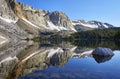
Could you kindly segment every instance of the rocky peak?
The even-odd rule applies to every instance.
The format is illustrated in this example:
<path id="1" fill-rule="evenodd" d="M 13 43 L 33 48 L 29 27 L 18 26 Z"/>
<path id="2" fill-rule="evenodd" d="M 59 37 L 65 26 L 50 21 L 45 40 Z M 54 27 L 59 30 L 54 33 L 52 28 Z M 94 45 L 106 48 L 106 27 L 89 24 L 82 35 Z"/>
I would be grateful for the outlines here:
<path id="1" fill-rule="evenodd" d="M 71 21 L 65 13 L 56 11 L 54 12 L 53 12 L 49 15 L 50 19 L 52 22 L 54 24 L 58 26 L 62 26 L 70 30 L 70 27 L 74 27 L 73 26 Z"/>
<path id="2" fill-rule="evenodd" d="M 53 23 L 54 24 L 60 26 L 64 25 L 64 27 L 67 26 L 66 20 L 67 21 L 71 21 L 68 19 L 68 15 L 67 17 L 66 14 L 62 12 L 54 11 L 56 12 L 52 12 L 50 15 L 50 19 Z"/>
<path id="3" fill-rule="evenodd" d="M 19 2 L 18 3 L 23 10 L 33 10 L 34 8 L 26 4 Z"/>

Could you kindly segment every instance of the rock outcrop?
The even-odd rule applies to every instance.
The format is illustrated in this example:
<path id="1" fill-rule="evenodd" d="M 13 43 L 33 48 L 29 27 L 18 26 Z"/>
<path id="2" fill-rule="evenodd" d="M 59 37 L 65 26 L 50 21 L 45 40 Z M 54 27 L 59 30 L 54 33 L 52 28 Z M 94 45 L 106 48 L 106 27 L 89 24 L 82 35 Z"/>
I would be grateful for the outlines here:
<path id="1" fill-rule="evenodd" d="M 44 26 L 47 26 L 47 24 L 46 20 L 44 16 L 47 14 L 48 14 L 49 11 L 42 10 L 38 10 L 33 8 L 32 7 L 22 3 L 19 3 L 19 5 L 24 12 L 27 16 L 27 20 L 28 20 L 34 24 L 40 27 L 42 26 L 46 27 Z M 42 28 L 41 27 L 41 29 L 42 29 Z"/>
<path id="2" fill-rule="evenodd" d="M 19 9 L 18 6 L 19 6 L 17 2 L 15 1 L 17 0 L 1 0 L 0 3 L 1 7 L 0 5 L 0 32 L 1 32 L 0 36 L 2 33 L 7 40 L 7 42 L 12 43 L 16 43 L 24 39 L 26 39 L 30 37 L 30 35 L 21 28 L 16 23 L 19 18 L 20 17 L 22 17 L 17 14 L 18 12 L 19 14 L 18 9 Z"/>
<path id="3" fill-rule="evenodd" d="M 18 26 L 16 25 L 18 24 L 10 23 L 9 23 L 2 19 L 0 19 L 0 31 L 3 35 L 4 33 L 5 39 L 6 37 L 9 41 L 10 42 L 16 42 L 20 40 L 28 38 L 29 36 L 27 33 Z"/>
<path id="4" fill-rule="evenodd" d="M 56 11 L 54 12 L 53 12 L 49 15 L 50 17 L 50 22 L 51 20 L 53 24 L 57 26 L 63 26 L 63 27 L 68 29 L 69 30 L 75 31 L 75 30 L 70 19 L 69 18 L 65 13 Z"/>
<path id="5" fill-rule="evenodd" d="M 15 15 L 13 9 L 12 11 L 12 6 L 10 6 L 14 4 L 12 4 L 13 0 L 0 0 L 0 6 L 1 4 L 0 9 L 0 16 L 4 18 L 15 20 L 17 20 L 17 16 Z"/>

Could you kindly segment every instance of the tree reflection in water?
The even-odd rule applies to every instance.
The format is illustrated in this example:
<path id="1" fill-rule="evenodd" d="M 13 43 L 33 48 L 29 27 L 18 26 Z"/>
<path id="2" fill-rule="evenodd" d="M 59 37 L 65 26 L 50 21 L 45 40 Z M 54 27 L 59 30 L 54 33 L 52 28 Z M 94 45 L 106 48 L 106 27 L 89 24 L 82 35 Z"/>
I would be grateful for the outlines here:
<path id="1" fill-rule="evenodd" d="M 21 76 L 29 74 L 37 70 L 41 70 L 48 69 L 52 66 L 64 67 L 66 63 L 68 63 L 70 59 L 75 58 L 79 58 L 77 59 L 83 58 L 92 57 L 92 52 L 95 48 L 93 47 L 97 47 L 97 43 L 93 44 L 93 43 L 86 42 L 88 43 L 81 42 L 83 43 L 77 42 L 79 43 L 71 42 L 62 42 L 55 44 L 53 41 L 52 43 L 48 42 L 47 43 L 46 45 L 45 41 L 44 43 L 29 45 L 27 48 L 26 45 L 28 44 L 17 44 L 10 47 L 11 50 L 11 48 L 13 49 L 15 48 L 14 52 L 18 52 L 17 51 L 19 52 L 14 54 L 14 55 L 16 58 L 16 59 L 11 59 L 6 60 L 9 56 L 8 56 L 9 54 L 4 55 L 4 57 L 7 57 L 0 60 L 3 61 L 0 64 L 0 69 L 1 79 L 7 78 L 8 79 L 16 79 Z M 113 56 L 108 57 L 104 57 L 94 56 L 93 57 L 98 63 L 102 63 L 107 61 L 111 59 L 112 57 Z M 98 46 L 108 47 L 109 47 L 109 43 L 108 46 L 107 45 L 107 43 L 98 43 Z M 120 48 L 116 46 L 111 42 L 113 44 L 113 48 L 111 48 L 112 50 Z M 25 49 L 21 49 L 21 51 L 19 51 L 17 50 L 17 46 L 20 50 L 20 45 L 22 46 L 21 48 L 25 47 Z M 11 53 L 14 51 L 6 51 L 6 53 Z M 0 53 L 1 59 L 2 57 L 3 55 L 1 54 Z M 5 50 L 9 49 L 7 48 L 8 49 L 3 49 Z M 48 43 L 50 45 L 47 45 Z M 10 57 L 12 57 L 11 54 Z M 2 49 L 1 52 L 3 51 Z M 5 61 L 3 62 L 4 59 Z M 77 45 L 78 43 L 78 47 Z M 110 47 L 112 47 L 111 45 Z M 17 61 L 16 60 L 17 58 Z"/>

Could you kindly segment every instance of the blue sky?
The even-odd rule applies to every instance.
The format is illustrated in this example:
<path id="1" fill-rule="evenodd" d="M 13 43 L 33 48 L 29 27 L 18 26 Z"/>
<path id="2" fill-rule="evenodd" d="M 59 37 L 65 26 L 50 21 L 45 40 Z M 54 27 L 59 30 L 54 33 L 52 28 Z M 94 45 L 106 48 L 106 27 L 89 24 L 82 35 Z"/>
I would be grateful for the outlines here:
<path id="1" fill-rule="evenodd" d="M 56 10 L 64 12 L 68 15 L 70 19 L 74 20 L 78 19 L 89 20 L 95 20 L 105 22 L 107 22 L 117 26 L 120 26 L 120 0 L 17 0 L 17 1 L 25 3 L 35 8 L 40 9 L 48 10 L 52 11 L 56 11 Z"/>

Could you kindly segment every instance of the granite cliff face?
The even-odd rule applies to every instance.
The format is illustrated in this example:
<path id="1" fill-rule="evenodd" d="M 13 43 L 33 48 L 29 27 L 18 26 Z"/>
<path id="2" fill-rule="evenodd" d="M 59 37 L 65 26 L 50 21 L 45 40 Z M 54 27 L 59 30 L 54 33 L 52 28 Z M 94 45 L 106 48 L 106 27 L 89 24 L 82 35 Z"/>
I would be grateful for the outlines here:
<path id="1" fill-rule="evenodd" d="M 19 18 L 18 17 L 15 13 L 14 10 L 15 10 L 16 2 L 15 0 L 1 0 L 0 3 L 1 7 L 0 5 L 0 36 L 3 35 L 3 36 L 7 41 L 5 42 L 15 43 L 19 41 L 24 39 L 29 38 L 29 34 L 22 29 L 21 30 L 20 25 L 19 27 L 16 23 Z"/>
<path id="2" fill-rule="evenodd" d="M 26 13 L 27 17 L 28 20 L 42 29 L 39 29 L 44 31 L 45 30 L 51 31 L 55 30 L 58 31 L 65 30 L 72 31 L 76 31 L 73 26 L 71 21 L 67 15 L 65 13 L 56 11 L 54 12 L 50 12 L 46 10 L 38 10 L 31 7 L 22 3 L 19 3 L 19 4 L 22 9 Z"/>
<path id="3" fill-rule="evenodd" d="M 54 11 L 56 12 L 52 12 L 50 15 L 50 19 L 54 25 L 55 24 L 57 26 L 62 26 L 67 29 L 70 30 L 75 31 L 74 27 L 73 26 L 71 21 L 67 15 L 66 17 L 66 14 L 62 12 Z"/>
<path id="4" fill-rule="evenodd" d="M 10 6 L 14 4 L 13 3 L 12 4 L 13 0 L 0 0 L 0 16 L 7 19 L 17 20 L 17 16 L 15 15 L 12 9 L 12 6 Z"/>
<path id="5" fill-rule="evenodd" d="M 34 24 L 40 27 L 41 26 L 47 26 L 47 24 L 46 20 L 44 16 L 45 15 L 49 12 L 48 11 L 42 10 L 37 10 L 25 4 L 21 3 L 19 3 L 20 7 L 25 13 L 27 16 L 27 20 L 28 20 Z M 41 29 L 42 29 L 42 28 L 41 27 Z"/>

